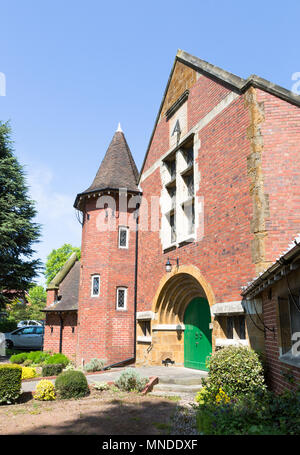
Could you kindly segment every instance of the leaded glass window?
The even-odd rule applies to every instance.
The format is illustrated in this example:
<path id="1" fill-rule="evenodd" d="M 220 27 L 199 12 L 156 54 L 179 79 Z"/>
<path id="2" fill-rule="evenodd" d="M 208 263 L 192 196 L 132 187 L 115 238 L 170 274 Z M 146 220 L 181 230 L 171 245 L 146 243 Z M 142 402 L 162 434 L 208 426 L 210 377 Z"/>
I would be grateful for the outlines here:
<path id="1" fill-rule="evenodd" d="M 119 230 L 119 248 L 128 248 L 128 228 L 124 227 L 120 227 Z"/>
<path id="2" fill-rule="evenodd" d="M 127 304 L 126 300 L 127 296 L 127 289 L 125 288 L 117 288 L 117 310 L 126 310 L 126 306 Z"/>
<path id="3" fill-rule="evenodd" d="M 94 296 L 99 296 L 100 292 L 100 277 L 99 275 L 95 275 L 93 276 L 92 277 L 92 284 L 91 295 Z"/>

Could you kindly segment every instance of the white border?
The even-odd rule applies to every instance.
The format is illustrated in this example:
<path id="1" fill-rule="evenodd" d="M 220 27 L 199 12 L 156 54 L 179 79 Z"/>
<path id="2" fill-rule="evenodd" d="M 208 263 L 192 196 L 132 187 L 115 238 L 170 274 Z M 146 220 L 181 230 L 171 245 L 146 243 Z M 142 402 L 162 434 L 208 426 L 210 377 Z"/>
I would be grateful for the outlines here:
<path id="1" fill-rule="evenodd" d="M 123 286 L 118 286 L 116 289 L 116 310 L 119 311 L 127 311 L 127 288 Z M 124 296 L 124 308 L 118 308 L 118 292 L 119 290 L 123 290 L 125 291 Z"/>

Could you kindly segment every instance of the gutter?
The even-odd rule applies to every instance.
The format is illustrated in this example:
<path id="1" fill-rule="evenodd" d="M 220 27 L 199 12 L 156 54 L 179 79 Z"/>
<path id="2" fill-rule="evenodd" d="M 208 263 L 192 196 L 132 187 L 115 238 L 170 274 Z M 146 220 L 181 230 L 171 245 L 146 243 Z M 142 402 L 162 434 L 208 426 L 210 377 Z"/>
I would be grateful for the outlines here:
<path id="1" fill-rule="evenodd" d="M 294 240 L 295 246 L 289 250 L 279 258 L 278 257 L 277 261 L 266 270 L 247 286 L 243 290 L 241 294 L 244 297 L 249 296 L 253 297 L 265 289 L 275 281 L 272 278 L 272 283 L 266 285 L 266 280 L 270 279 L 271 275 L 275 275 L 279 270 L 283 270 L 283 267 L 289 265 L 289 270 L 295 270 L 296 264 L 293 268 L 293 260 L 299 255 L 300 251 L 300 243 L 295 242 Z M 260 286 L 264 283 L 263 289 L 260 289 Z M 300 263 L 298 264 L 298 261 L 295 261 L 300 267 Z"/>

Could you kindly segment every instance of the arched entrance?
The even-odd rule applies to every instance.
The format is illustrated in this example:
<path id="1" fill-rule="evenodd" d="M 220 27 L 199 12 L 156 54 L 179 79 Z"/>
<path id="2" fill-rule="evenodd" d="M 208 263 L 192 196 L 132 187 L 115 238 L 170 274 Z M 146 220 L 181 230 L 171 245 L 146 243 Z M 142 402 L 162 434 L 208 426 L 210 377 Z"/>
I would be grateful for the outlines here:
<path id="1" fill-rule="evenodd" d="M 174 268 L 162 278 L 152 303 L 152 310 L 153 318 L 151 322 L 151 346 L 140 343 L 137 347 L 138 351 L 138 363 L 146 365 L 161 365 L 163 360 L 168 358 L 175 362 L 175 365 L 180 365 L 192 368 L 205 369 L 205 358 L 212 352 L 212 332 L 210 307 L 215 304 L 215 298 L 212 289 L 209 284 L 204 278 L 196 266 L 180 266 Z M 200 343 L 199 347 L 203 345 L 204 349 L 199 361 L 193 359 L 192 337 L 201 337 L 203 341 L 193 341 Z M 203 342 L 206 337 L 207 343 Z M 190 354 L 186 353 L 189 348 Z"/>
<path id="2" fill-rule="evenodd" d="M 212 337 L 210 327 L 211 319 L 209 305 L 207 299 L 202 297 L 198 297 L 191 300 L 186 309 L 184 315 L 184 324 L 185 328 L 184 333 L 184 367 L 203 370 L 207 370 L 206 363 L 207 358 L 211 355 L 212 349 Z"/>

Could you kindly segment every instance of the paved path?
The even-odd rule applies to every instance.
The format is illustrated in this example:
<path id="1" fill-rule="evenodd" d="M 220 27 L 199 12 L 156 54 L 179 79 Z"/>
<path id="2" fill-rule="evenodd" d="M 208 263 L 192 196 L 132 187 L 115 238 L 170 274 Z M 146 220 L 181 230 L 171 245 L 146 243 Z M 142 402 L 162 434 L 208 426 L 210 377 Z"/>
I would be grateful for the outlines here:
<path id="1" fill-rule="evenodd" d="M 207 376 L 207 373 L 198 370 L 188 369 L 189 368 L 171 366 L 167 367 L 154 366 L 152 367 L 136 367 L 135 369 L 142 377 L 158 376 L 161 383 L 162 382 L 175 383 L 185 381 L 188 383 L 191 381 L 195 383 L 197 381 L 201 382 L 201 378 Z M 119 368 L 115 370 L 113 369 L 95 374 L 86 375 L 89 384 L 96 382 L 104 382 L 115 381 L 126 368 Z M 36 385 L 40 379 L 26 382 L 22 382 L 22 391 L 33 391 L 36 389 Z M 49 379 L 54 383 L 56 379 Z"/>

